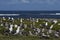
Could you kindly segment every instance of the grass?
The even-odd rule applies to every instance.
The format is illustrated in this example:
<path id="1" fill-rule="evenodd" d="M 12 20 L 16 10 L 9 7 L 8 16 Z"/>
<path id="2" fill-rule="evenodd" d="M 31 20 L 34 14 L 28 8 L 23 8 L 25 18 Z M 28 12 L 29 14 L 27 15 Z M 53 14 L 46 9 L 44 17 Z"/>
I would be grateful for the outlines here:
<path id="1" fill-rule="evenodd" d="M 25 36 L 15 35 L 17 36 L 9 35 L 11 36 L 1 35 L 0 33 L 0 40 L 60 40 L 60 38 L 55 38 L 53 37 L 52 39 L 52 37 L 48 39 L 42 38 L 41 38 L 38 36 Z"/>
<path id="2" fill-rule="evenodd" d="M 11 35 L 7 36 L 2 34 L 1 33 L 4 28 L 5 27 L 1 27 L 0 25 L 0 40 L 60 40 L 60 38 L 58 38 L 52 37 L 48 39 L 42 38 L 41 38 L 38 36 L 29 36 L 31 35 L 27 36 L 15 35 L 16 36 Z M 40 28 L 40 26 L 38 25 L 43 24 L 44 20 L 39 20 L 39 22 L 35 22 L 36 25 L 35 26 L 36 28 Z M 60 25 L 58 26 L 57 24 L 60 23 L 60 19 L 59 21 L 56 25 L 55 24 L 53 30 L 57 30 L 60 29 Z M 31 21 L 27 21 L 26 19 L 22 21 L 25 21 L 23 23 L 28 25 L 28 26 L 33 23 Z M 14 21 L 13 24 L 20 24 L 20 20 L 15 19 L 15 23 Z M 6 20 L 4 21 L 2 22 L 9 22 L 11 21 Z M 28 31 L 28 30 L 32 30 L 28 28 L 29 29 L 24 29 Z M 50 27 L 51 23 L 51 21 L 49 24 Z M 11 22 L 11 23 L 12 23 L 13 22 Z"/>

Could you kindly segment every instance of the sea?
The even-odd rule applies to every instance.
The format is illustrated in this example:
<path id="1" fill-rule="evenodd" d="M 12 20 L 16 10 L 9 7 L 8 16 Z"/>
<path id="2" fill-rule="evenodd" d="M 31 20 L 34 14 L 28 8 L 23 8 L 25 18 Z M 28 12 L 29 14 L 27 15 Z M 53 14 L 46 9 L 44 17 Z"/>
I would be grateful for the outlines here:
<path id="1" fill-rule="evenodd" d="M 34 18 L 60 18 L 60 11 L 0 11 L 0 17 L 11 17 L 18 18 L 16 17 L 23 18 L 31 18 L 29 17 Z"/>

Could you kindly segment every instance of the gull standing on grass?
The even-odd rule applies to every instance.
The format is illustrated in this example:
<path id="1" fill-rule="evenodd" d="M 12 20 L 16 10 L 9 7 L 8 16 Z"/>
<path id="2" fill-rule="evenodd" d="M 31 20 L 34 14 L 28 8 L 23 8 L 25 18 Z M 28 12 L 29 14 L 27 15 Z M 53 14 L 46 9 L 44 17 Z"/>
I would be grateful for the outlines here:
<path id="1" fill-rule="evenodd" d="M 13 31 L 13 24 L 10 24 L 10 29 L 9 27 L 10 33 Z"/>

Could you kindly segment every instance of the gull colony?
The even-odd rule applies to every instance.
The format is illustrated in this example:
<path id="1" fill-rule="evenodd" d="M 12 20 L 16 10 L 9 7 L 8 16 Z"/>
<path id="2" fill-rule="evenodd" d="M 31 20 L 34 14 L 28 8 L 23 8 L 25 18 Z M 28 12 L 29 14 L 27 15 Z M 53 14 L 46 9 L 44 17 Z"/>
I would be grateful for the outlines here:
<path id="1" fill-rule="evenodd" d="M 56 25 L 58 22 L 57 19 L 39 19 L 39 18 L 17 18 L 17 19 L 13 18 L 13 17 L 11 18 L 11 17 L 5 18 L 5 17 L 0 18 L 0 27 L 5 28 L 3 29 L 2 34 L 4 34 L 4 35 L 23 35 L 23 36 L 27 36 L 30 35 L 30 36 L 38 36 L 43 38 L 49 38 L 53 36 L 53 37 L 59 38 L 60 37 L 60 30 L 53 30 L 55 24 Z M 40 27 L 37 27 L 35 26 L 37 22 L 37 25 Z M 39 20 L 44 20 L 44 21 L 39 21 Z M 51 23 L 51 25 L 48 24 Z M 40 24 L 38 25 L 39 22 Z M 40 22 L 42 22 L 41 24 Z M 60 25 L 59 23 L 58 25 Z M 16 21 L 17 20 L 17 21 Z M 26 20 L 26 21 L 25 20 Z M 25 22 L 24 21 L 25 21 Z M 30 23 L 30 24 L 29 23 Z M 1 29 L 1 28 L 0 29 Z"/>

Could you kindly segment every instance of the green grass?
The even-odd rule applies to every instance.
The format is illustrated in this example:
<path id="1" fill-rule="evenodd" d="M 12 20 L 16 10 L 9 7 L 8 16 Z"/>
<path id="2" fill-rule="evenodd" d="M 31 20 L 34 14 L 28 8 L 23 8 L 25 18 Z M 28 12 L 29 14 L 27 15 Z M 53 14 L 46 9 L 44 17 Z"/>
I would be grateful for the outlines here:
<path id="1" fill-rule="evenodd" d="M 0 40 L 60 40 L 60 38 L 56 38 L 52 37 L 48 39 L 42 38 L 41 38 L 38 36 L 23 36 L 17 35 L 13 36 L 13 35 L 8 36 L 0 34 Z"/>
<path id="2" fill-rule="evenodd" d="M 16 36 L 10 35 L 8 36 L 1 34 L 4 28 L 5 30 L 5 28 L 0 26 L 0 40 L 60 40 L 60 38 L 58 38 L 52 37 L 48 39 L 42 38 L 41 38 L 38 36 L 27 36 L 15 35 Z M 39 20 L 38 24 L 37 22 L 35 22 L 35 26 L 36 28 L 40 28 L 39 24 L 40 25 L 41 23 L 42 25 L 45 20 Z M 53 30 L 56 30 L 60 29 L 60 25 L 58 26 L 57 24 L 59 23 L 60 23 L 60 19 L 58 22 L 56 25 L 55 24 Z M 31 23 L 32 25 L 32 22 L 25 19 L 26 20 L 22 20 L 25 21 L 23 23 L 28 25 L 29 26 Z M 19 20 L 15 19 L 15 22 L 14 20 L 13 24 L 20 24 L 21 23 L 19 18 Z M 13 22 L 11 22 L 6 19 L 7 20 L 3 20 L 3 22 L 8 22 L 12 23 Z M 30 30 L 30 31 L 32 30 L 28 27 L 26 30 L 25 28 L 26 31 Z M 51 21 L 49 24 L 50 27 L 51 23 Z"/>

